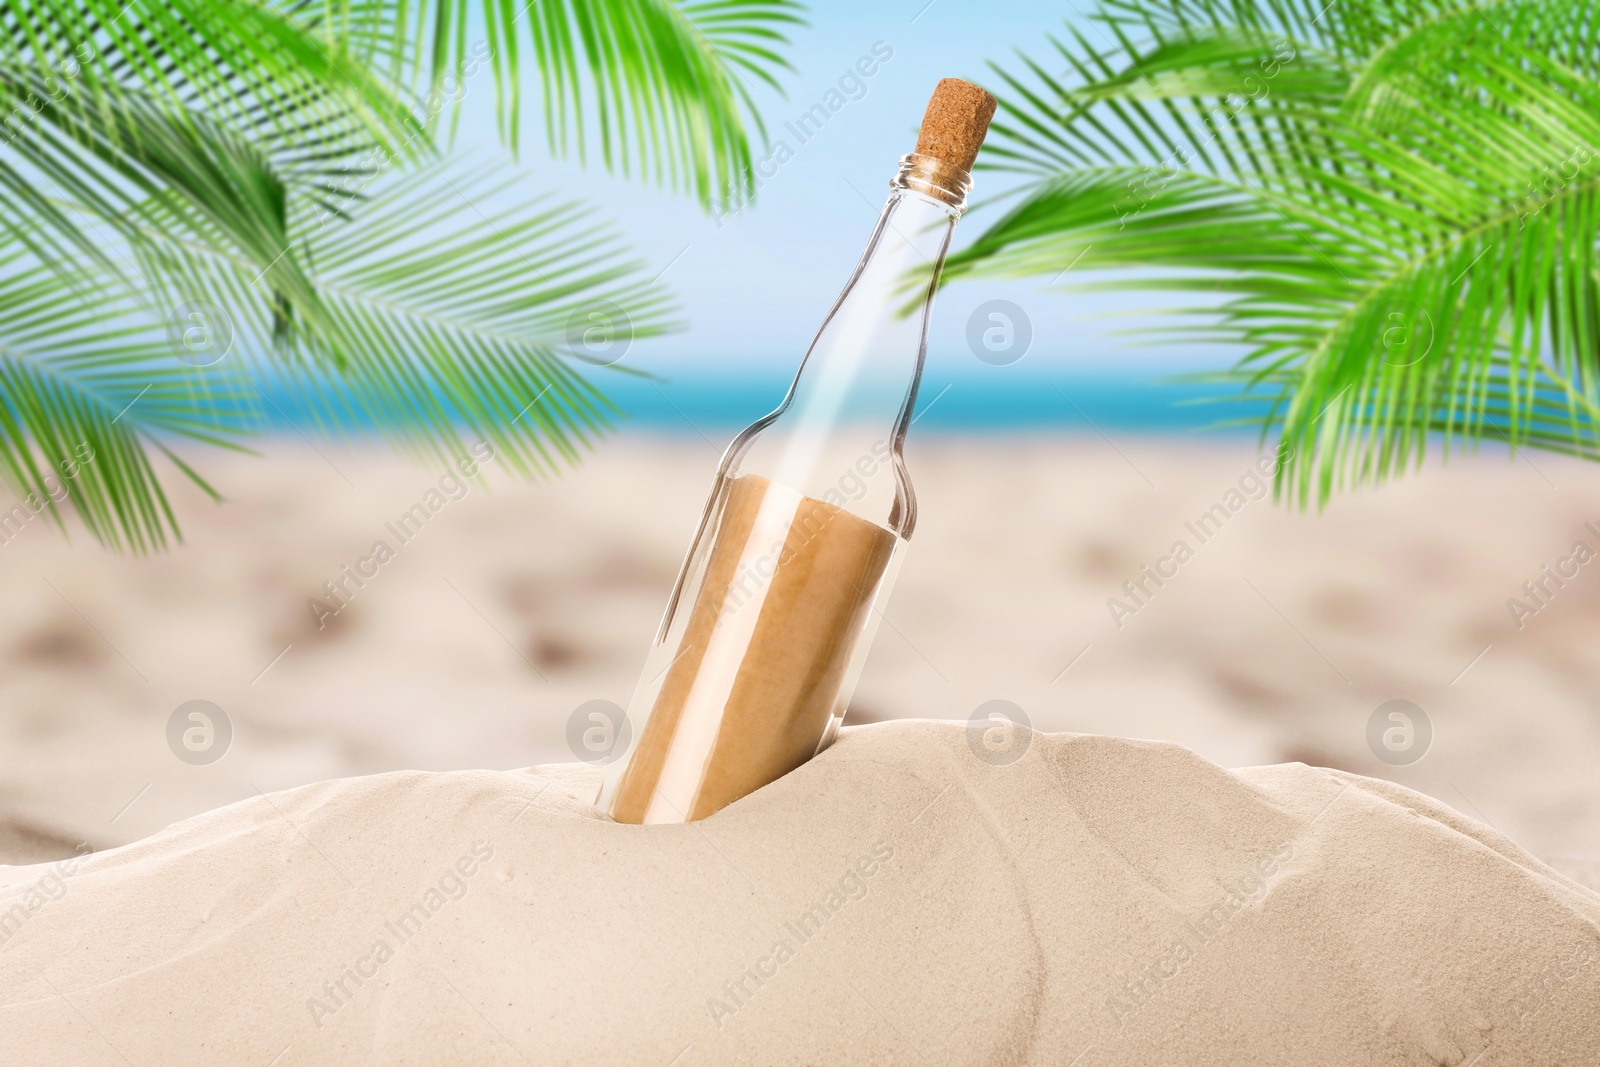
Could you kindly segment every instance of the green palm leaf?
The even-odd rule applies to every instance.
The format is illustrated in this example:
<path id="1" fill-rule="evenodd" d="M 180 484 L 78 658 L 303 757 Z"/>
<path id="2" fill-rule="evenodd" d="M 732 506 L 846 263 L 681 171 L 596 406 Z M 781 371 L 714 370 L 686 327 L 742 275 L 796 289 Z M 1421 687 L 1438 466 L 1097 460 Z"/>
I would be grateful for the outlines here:
<path id="1" fill-rule="evenodd" d="M 67 88 L 86 106 L 108 111 L 121 105 L 123 92 L 137 91 L 177 114 L 208 113 L 218 120 L 283 137 L 304 137 L 309 122 L 359 128 L 381 143 L 398 143 L 421 129 L 404 100 L 387 81 L 370 72 L 356 43 L 326 32 L 327 21 L 305 16 L 322 5 L 200 0 L 26 0 L 5 4 L 0 29 L 0 67 L 49 80 L 43 95 L 50 97 Z"/>
<path id="2" fill-rule="evenodd" d="M 165 545 L 178 528 L 148 454 L 152 449 L 173 457 L 169 445 L 177 439 L 236 449 L 250 417 L 241 378 L 231 373 L 206 374 L 178 360 L 166 328 L 143 319 L 138 303 L 112 282 L 86 275 L 77 290 L 64 286 L 56 273 L 16 252 L 0 261 L 0 426 L 0 464 L 19 497 L 0 513 L 0 532 L 9 541 L 37 514 L 62 527 L 62 505 L 74 512 L 91 534 L 110 546 L 142 551 Z M 178 470 L 215 495 L 205 481 L 178 460 Z M 95 299 L 80 299 L 86 289 Z"/>
<path id="3" fill-rule="evenodd" d="M 242 0 L 24 0 L 0 6 L 0 474 L 59 525 L 69 509 L 104 543 L 140 551 L 165 545 L 177 529 L 152 459 L 165 455 L 181 474 L 212 490 L 175 450 L 183 441 L 232 448 L 274 414 L 318 432 L 378 428 L 419 454 L 457 452 L 462 438 L 487 438 L 510 470 L 546 475 L 577 459 L 615 413 L 591 379 L 580 338 L 602 332 L 624 344 L 674 327 L 672 304 L 613 233 L 580 205 L 506 195 L 492 171 L 429 166 L 439 121 L 476 71 L 492 70 L 506 139 L 517 139 L 519 63 L 537 65 L 550 145 L 695 193 L 704 205 L 749 186 L 749 126 L 760 129 L 748 85 L 776 85 L 786 28 L 799 20 L 794 0 L 619 0 L 514 6 L 485 0 L 486 40 L 468 44 L 469 4 Z M 51 472 L 79 447 L 94 457 L 53 502 Z M 208 328 L 223 361 L 190 367 L 186 337 Z"/>
<path id="4" fill-rule="evenodd" d="M 125 272 L 128 261 L 115 259 L 105 240 L 110 233 L 135 246 L 157 227 L 169 238 L 211 243 L 254 262 L 258 279 L 284 304 L 314 321 L 321 314 L 317 299 L 295 257 L 288 256 L 290 188 L 277 170 L 247 139 L 201 115 L 173 115 L 140 93 L 123 93 L 121 106 L 105 111 L 71 102 L 43 104 L 36 122 L 12 141 L 11 148 L 19 164 L 0 169 L 0 188 L 13 190 L 22 206 L 36 205 L 41 187 L 55 198 L 50 207 L 75 207 L 55 228 L 48 250 L 33 239 L 31 249 L 70 277 L 73 267 L 61 260 L 87 256 L 108 272 Z M 21 239 L 39 231 L 42 214 L 0 209 L 0 223 Z M 137 270 L 129 282 L 151 284 L 151 279 Z M 9 82 L 0 74 L 0 93 Z"/>
<path id="5" fill-rule="evenodd" d="M 787 69 L 785 31 L 803 22 L 797 0 L 538 0 L 534 3 L 482 0 L 483 38 L 470 40 L 467 2 L 436 0 L 432 5 L 350 0 L 348 18 L 362 26 L 378 60 L 387 57 L 392 74 L 430 96 L 429 112 L 461 97 L 475 72 L 487 65 L 496 85 L 502 135 L 515 147 L 522 127 L 517 89 L 524 62 L 531 62 L 541 86 L 541 121 L 550 151 L 585 158 L 597 154 L 606 167 L 692 192 L 706 207 L 732 195 L 747 196 L 754 188 L 749 127 L 761 128 L 746 79 L 777 88 L 776 74 Z M 396 44 L 407 39 L 421 42 L 414 54 Z"/>
<path id="6" fill-rule="evenodd" d="M 375 182 L 358 218 L 330 219 L 305 205 L 287 256 L 308 264 L 306 280 L 324 317 L 315 329 L 282 336 L 280 304 L 263 296 L 255 258 L 170 239 L 170 227 L 149 229 L 139 261 L 150 277 L 163 279 L 164 306 L 177 306 L 194 293 L 213 294 L 241 353 L 273 353 L 262 373 L 295 375 L 302 392 L 293 412 L 323 432 L 372 426 L 424 454 L 450 454 L 463 436 L 487 439 L 502 452 L 509 467 L 544 475 L 573 460 L 609 421 L 610 407 L 583 374 L 582 346 L 573 346 L 573 329 L 597 309 L 614 318 L 625 343 L 658 335 L 674 327 L 670 297 L 647 279 L 618 236 L 580 204 L 522 197 L 510 206 L 491 207 L 517 178 L 496 178 L 493 169 L 441 165 Z"/>
<path id="7" fill-rule="evenodd" d="M 1280 469 L 1279 491 L 1303 504 L 1416 467 L 1434 443 L 1446 450 L 1486 440 L 1598 457 L 1596 238 L 1600 206 L 1600 88 L 1593 76 L 1600 51 L 1592 34 L 1563 31 L 1593 22 L 1591 2 L 1472 4 L 1341 2 L 1317 14 L 1274 2 L 1143 4 L 1118 0 L 1101 13 L 1114 47 L 1065 49 L 1080 77 L 1070 86 L 1042 77 L 1006 76 L 1016 98 L 1001 134 L 1001 166 L 1031 175 L 1019 202 L 950 263 L 946 278 L 1138 269 L 1137 286 L 1206 292 L 1212 301 L 1187 313 L 1191 337 L 1232 341 L 1247 353 L 1227 379 L 1267 407 L 1261 422 L 1294 458 Z"/>
<path id="8" fill-rule="evenodd" d="M 453 441 L 462 432 L 494 442 L 513 467 L 532 473 L 552 473 L 560 461 L 573 462 L 613 411 L 581 373 L 583 346 L 573 341 L 590 326 L 591 313 L 606 317 L 620 347 L 675 327 L 668 295 L 644 277 L 644 263 L 628 256 L 622 241 L 580 204 L 540 198 L 495 211 L 479 207 L 515 181 L 457 168 L 419 172 L 378 191 L 370 210 L 348 227 L 330 226 L 314 233 L 304 252 L 334 322 L 322 342 L 349 362 L 348 382 L 381 403 L 367 408 L 391 432 L 411 441 Z"/>

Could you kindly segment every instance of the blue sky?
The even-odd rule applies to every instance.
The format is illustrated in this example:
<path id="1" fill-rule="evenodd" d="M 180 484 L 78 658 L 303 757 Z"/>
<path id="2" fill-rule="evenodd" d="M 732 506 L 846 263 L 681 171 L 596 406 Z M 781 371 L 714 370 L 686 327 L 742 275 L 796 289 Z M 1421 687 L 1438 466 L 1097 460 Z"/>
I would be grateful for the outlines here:
<path id="1" fill-rule="evenodd" d="M 593 161 L 588 167 L 545 157 L 537 128 L 525 131 L 527 147 L 518 167 L 533 187 L 583 199 L 620 225 L 629 242 L 677 296 L 688 329 L 671 336 L 637 342 L 625 363 L 687 383 L 706 375 L 781 379 L 790 374 L 868 237 L 900 155 L 910 150 L 928 94 L 942 76 L 994 83 L 989 59 L 1014 66 L 1017 47 L 1041 59 L 1051 56 L 1046 33 L 1060 34 L 1069 19 L 1094 31 L 1072 3 L 978 0 L 812 0 L 808 26 L 795 30 L 790 54 L 797 71 L 785 77 L 786 98 L 766 90 L 756 93 L 772 137 L 787 137 L 783 126 L 818 101 L 858 59 L 876 47 L 894 52 L 871 79 L 865 97 L 852 101 L 762 186 L 755 204 L 719 224 L 687 197 L 608 175 Z M 1106 312 L 1158 307 L 1168 298 L 1138 294 L 1112 298 L 1046 291 L 1042 280 L 1017 283 L 966 282 L 947 288 L 935 313 L 924 396 L 950 382 L 978 382 L 994 389 L 1057 377 L 1149 375 L 1226 364 L 1227 354 L 1216 350 L 1162 348 L 1117 334 L 1137 324 L 1137 317 Z M 974 307 L 997 297 L 1022 306 L 1034 326 L 1032 348 L 1020 363 L 999 369 L 978 361 L 966 345 L 966 326 Z M 485 80 L 482 91 L 470 84 L 458 150 L 475 156 L 502 155 L 492 129 L 492 95 Z M 1011 184 L 1007 176 L 979 173 L 970 211 L 957 233 L 957 245 L 972 240 L 999 211 L 983 204 Z"/>

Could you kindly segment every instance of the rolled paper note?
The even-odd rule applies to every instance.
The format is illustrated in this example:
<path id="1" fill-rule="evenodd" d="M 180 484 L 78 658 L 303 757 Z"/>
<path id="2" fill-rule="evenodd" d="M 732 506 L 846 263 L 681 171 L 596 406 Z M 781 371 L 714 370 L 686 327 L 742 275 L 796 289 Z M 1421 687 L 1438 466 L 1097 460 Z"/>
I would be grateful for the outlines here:
<path id="1" fill-rule="evenodd" d="M 898 539 L 891 531 L 839 508 L 753 475 L 731 479 L 713 534 L 706 569 L 677 658 L 670 665 L 611 805 L 612 817 L 625 822 L 673 822 L 700 819 L 798 767 L 815 753 L 833 715 L 842 714 L 843 682 Z"/>

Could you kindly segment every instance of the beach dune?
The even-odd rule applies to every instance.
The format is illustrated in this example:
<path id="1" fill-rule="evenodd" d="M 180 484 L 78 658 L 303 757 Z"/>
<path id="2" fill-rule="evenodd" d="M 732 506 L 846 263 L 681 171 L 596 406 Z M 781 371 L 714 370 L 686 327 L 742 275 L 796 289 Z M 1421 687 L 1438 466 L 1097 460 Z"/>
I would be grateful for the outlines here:
<path id="1" fill-rule="evenodd" d="M 804 767 L 700 823 L 641 827 L 610 823 L 592 805 L 601 770 L 574 764 L 520 771 L 400 772 L 330 781 L 246 799 L 107 852 L 0 872 L 0 1018 L 8 1063 L 319 1064 L 1078 1064 L 1556 1065 L 1600 1063 L 1600 896 L 1560 877 L 1492 830 L 1400 786 L 1296 763 L 1228 772 L 1173 744 L 1021 731 L 1000 753 L 957 724 L 905 721 L 853 728 Z"/>

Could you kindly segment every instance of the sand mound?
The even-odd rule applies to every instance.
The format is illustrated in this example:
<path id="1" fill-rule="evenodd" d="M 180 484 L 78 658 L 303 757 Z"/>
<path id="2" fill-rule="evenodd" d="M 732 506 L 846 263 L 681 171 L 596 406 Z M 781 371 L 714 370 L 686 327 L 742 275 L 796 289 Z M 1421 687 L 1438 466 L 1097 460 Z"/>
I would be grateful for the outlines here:
<path id="1" fill-rule="evenodd" d="M 675 1064 L 1068 1064 L 1589 1065 L 1600 1061 L 1600 897 L 1563 880 L 1492 831 L 1396 786 L 1294 764 L 1228 773 L 1173 745 L 1041 734 L 1018 763 L 993 767 L 969 747 L 967 731 L 951 724 L 897 723 L 857 728 L 801 770 L 698 825 L 638 827 L 609 824 L 588 805 L 600 775 L 586 766 L 519 772 L 397 773 L 337 781 L 260 797 L 177 824 L 145 841 L 70 863 L 0 869 L 0 1025 L 7 1064 Z"/>

